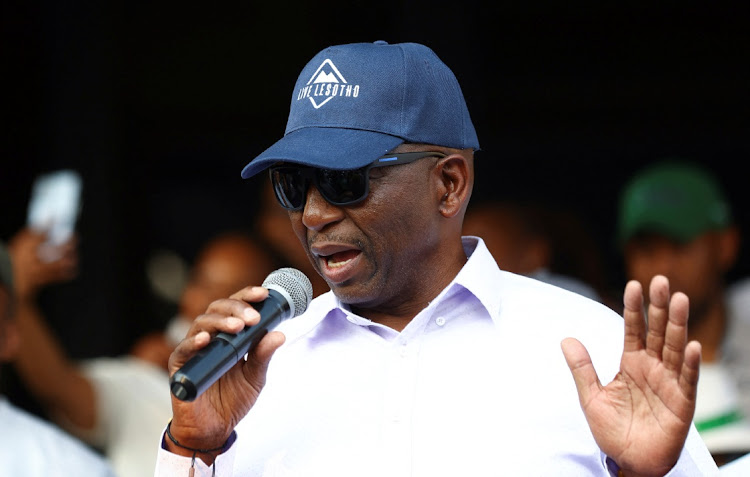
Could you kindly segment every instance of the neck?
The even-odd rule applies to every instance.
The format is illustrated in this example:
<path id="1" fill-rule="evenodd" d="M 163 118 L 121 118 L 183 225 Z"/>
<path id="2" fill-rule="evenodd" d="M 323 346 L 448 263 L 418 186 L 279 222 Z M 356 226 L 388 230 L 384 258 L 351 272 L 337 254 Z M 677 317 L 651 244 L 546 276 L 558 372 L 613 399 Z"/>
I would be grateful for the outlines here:
<path id="1" fill-rule="evenodd" d="M 403 299 L 393 303 L 370 307 L 362 307 L 352 306 L 352 311 L 372 321 L 389 327 L 400 332 L 408 325 L 411 320 L 425 308 L 450 284 L 462 268 L 468 259 L 463 249 L 463 244 L 459 241 L 458 249 L 454 250 L 449 257 L 445 254 L 438 260 L 432 262 L 436 264 L 434 268 L 426 270 L 424 276 L 429 277 L 422 282 L 428 286 L 416 290 L 410 295 L 404 295 Z"/>

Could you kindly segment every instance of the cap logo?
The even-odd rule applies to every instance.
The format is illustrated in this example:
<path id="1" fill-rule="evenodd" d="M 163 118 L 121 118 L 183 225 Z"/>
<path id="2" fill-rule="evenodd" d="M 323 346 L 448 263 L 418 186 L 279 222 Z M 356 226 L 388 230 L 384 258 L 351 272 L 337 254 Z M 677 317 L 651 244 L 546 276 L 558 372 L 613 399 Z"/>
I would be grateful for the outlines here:
<path id="1" fill-rule="evenodd" d="M 313 74 L 305 86 L 298 91 L 297 98 L 298 101 L 308 98 L 315 109 L 318 109 L 335 97 L 341 97 L 354 98 L 358 97 L 360 86 L 349 84 L 330 59 L 325 59 Z"/>

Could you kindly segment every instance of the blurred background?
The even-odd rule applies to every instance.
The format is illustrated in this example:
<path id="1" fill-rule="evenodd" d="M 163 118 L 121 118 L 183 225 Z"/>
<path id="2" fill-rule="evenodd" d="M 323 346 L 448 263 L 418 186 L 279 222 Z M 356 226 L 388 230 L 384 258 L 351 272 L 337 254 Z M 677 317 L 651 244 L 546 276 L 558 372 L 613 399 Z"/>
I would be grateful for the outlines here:
<path id="1" fill-rule="evenodd" d="M 748 15 L 741 2 L 484 2 L 468 0 L 457 2 L 240 2 L 228 3 L 5 0 L 1 8 L 4 89 L 0 180 L 1 238 L 6 240 L 24 224 L 32 181 L 40 172 L 73 167 L 84 177 L 83 207 L 78 227 L 81 263 L 79 278 L 43 292 L 49 320 L 75 358 L 122 353 L 142 332 L 162 326 L 168 315 L 146 273 L 156 257 L 176 259 L 172 271 L 178 275 L 204 241 L 220 228 L 250 228 L 259 203 L 259 181 L 239 179 L 242 166 L 283 134 L 293 86 L 299 71 L 316 52 L 330 44 L 379 40 L 427 43 L 454 70 L 463 88 L 483 149 L 478 157 L 476 197 L 532 197 L 570 206 L 585 219 L 591 233 L 602 247 L 609 283 L 616 289 L 623 285 L 620 259 L 612 242 L 618 189 L 638 167 L 665 156 L 683 156 L 710 165 L 727 190 L 744 234 L 749 226 L 747 161 L 750 156 L 750 71 Z M 748 276 L 750 263 L 746 245 L 732 276 Z"/>

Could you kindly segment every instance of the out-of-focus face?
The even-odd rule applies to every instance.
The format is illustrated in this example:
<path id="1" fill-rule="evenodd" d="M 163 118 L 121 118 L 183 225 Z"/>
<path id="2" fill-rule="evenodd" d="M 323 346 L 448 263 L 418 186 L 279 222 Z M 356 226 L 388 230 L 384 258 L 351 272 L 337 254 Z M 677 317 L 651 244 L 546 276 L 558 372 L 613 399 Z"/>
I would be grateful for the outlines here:
<path id="1" fill-rule="evenodd" d="M 540 237 L 526 232 L 520 218 L 514 213 L 499 204 L 497 206 L 487 205 L 468 211 L 465 218 L 463 228 L 464 235 L 474 235 L 482 238 L 488 250 L 495 259 L 501 269 L 519 274 L 527 275 L 549 265 L 549 248 L 545 240 Z"/>
<path id="2" fill-rule="evenodd" d="M 286 265 L 299 269 L 309 278 L 313 287 L 313 295 L 317 296 L 329 290 L 328 285 L 318 273 L 311 263 L 305 250 L 301 245 L 291 226 L 287 211 L 277 202 L 271 181 L 266 180 L 262 194 L 262 206 L 258 213 L 256 229 L 263 236 L 265 244 L 275 249 Z"/>
<path id="3" fill-rule="evenodd" d="M 691 308 L 691 318 L 699 318 L 709 304 L 720 292 L 727 265 L 722 253 L 719 233 L 707 233 L 687 243 L 680 243 L 670 239 L 656 235 L 642 235 L 630 240 L 625 249 L 625 265 L 628 278 L 637 280 L 646 288 L 655 274 L 665 275 L 670 281 L 670 292 L 682 291 L 689 297 Z"/>
<path id="4" fill-rule="evenodd" d="M 423 270 L 436 261 L 435 255 L 440 247 L 442 217 L 435 206 L 435 184 L 430 181 L 437 158 L 429 157 L 408 164 L 371 169 L 369 194 L 365 200 L 352 206 L 336 206 L 327 202 L 313 184 L 309 187 L 305 206 L 302 211 L 289 211 L 293 229 L 319 274 L 323 277 L 340 300 L 361 308 L 394 308 L 412 301 L 430 277 L 423 276 Z M 394 151 L 429 150 L 426 146 L 415 150 L 413 146 L 405 146 Z"/>
<path id="5" fill-rule="evenodd" d="M 183 293 L 179 306 L 181 316 L 191 320 L 205 312 L 209 304 L 218 299 L 227 297 L 248 285 L 261 285 L 269 273 L 273 271 L 272 262 L 265 253 L 254 244 L 242 238 L 229 237 L 217 240 L 201 253 L 192 269 L 189 281 Z"/>
<path id="6" fill-rule="evenodd" d="M 287 212 L 278 203 L 274 194 L 272 183 L 268 181 L 264 183 L 263 196 L 263 207 L 259 214 L 258 223 L 258 229 L 264 235 L 266 242 L 279 250 L 280 254 L 289 261 L 291 265 L 305 272 L 312 272 L 309 260 L 304 250 L 301 246 L 290 225 Z"/>

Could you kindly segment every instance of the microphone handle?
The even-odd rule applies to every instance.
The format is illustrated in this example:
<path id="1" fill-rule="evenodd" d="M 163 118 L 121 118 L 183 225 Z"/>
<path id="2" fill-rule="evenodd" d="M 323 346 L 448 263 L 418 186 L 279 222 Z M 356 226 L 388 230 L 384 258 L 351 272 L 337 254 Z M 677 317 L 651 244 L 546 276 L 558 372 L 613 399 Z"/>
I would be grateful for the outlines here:
<path id="1" fill-rule="evenodd" d="M 183 401 L 192 401 L 199 396 L 245 356 L 267 333 L 282 321 L 290 317 L 290 306 L 285 297 L 275 290 L 271 289 L 268 296 L 264 301 L 251 304 L 261 315 L 260 322 L 253 326 L 247 327 L 235 334 L 222 332 L 217 334 L 206 347 L 200 350 L 177 371 L 170 379 L 170 388 L 173 395 Z"/>

